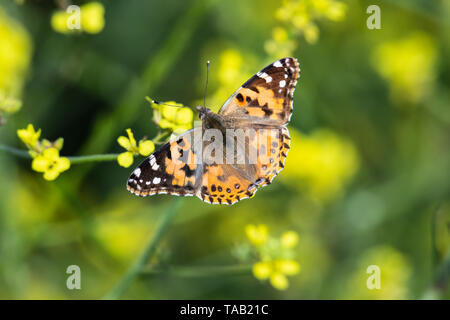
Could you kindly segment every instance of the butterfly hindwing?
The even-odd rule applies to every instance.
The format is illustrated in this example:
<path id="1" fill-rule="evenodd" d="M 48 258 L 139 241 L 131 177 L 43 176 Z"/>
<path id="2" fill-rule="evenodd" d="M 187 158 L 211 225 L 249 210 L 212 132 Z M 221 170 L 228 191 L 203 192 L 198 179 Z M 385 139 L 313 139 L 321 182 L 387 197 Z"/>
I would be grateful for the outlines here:
<path id="1" fill-rule="evenodd" d="M 284 127 L 279 128 L 261 129 L 256 130 L 254 135 L 249 135 L 250 139 L 247 142 L 251 147 L 239 146 L 248 150 L 253 147 L 257 152 L 256 163 L 247 163 L 243 165 L 232 164 L 210 165 L 204 165 L 200 186 L 196 195 L 204 201 L 213 204 L 233 204 L 239 201 L 253 196 L 258 189 L 271 183 L 274 178 L 284 167 L 285 160 L 290 147 L 290 138 L 288 129 Z"/>
<path id="2" fill-rule="evenodd" d="M 195 194 L 200 182 L 201 168 L 200 161 L 196 158 L 199 156 L 194 147 L 195 143 L 193 139 L 197 139 L 195 132 L 202 128 L 196 128 L 186 132 L 167 143 L 142 162 L 133 172 L 130 176 L 127 183 L 127 189 L 134 194 L 141 196 L 145 196 L 165 193 L 177 195 L 191 196 Z"/>
<path id="3" fill-rule="evenodd" d="M 255 124 L 284 125 L 288 123 L 292 114 L 293 94 L 300 72 L 298 61 L 294 58 L 283 58 L 269 65 L 256 74 L 240 87 L 225 103 L 220 109 L 219 114 L 232 119 L 237 123 L 251 123 Z"/>

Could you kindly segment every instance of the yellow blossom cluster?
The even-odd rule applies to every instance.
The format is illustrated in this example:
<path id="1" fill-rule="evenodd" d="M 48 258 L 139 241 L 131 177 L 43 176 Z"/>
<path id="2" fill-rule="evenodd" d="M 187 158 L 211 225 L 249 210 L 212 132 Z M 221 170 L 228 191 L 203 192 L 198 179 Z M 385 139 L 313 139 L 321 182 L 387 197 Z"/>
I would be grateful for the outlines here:
<path id="1" fill-rule="evenodd" d="M 247 237 L 253 246 L 257 254 L 259 261 L 253 264 L 253 275 L 260 280 L 269 280 L 272 286 L 279 290 L 283 290 L 287 289 L 289 285 L 289 281 L 287 277 L 297 275 L 300 271 L 300 266 L 297 261 L 293 259 L 294 255 L 293 248 L 298 244 L 298 234 L 293 231 L 288 231 L 283 233 L 280 238 L 274 238 L 269 236 L 267 226 L 263 224 L 258 225 L 246 225 L 245 232 Z"/>
<path id="2" fill-rule="evenodd" d="M 150 102 L 153 109 L 153 120 L 160 128 L 169 130 L 176 134 L 180 134 L 192 128 L 193 126 L 193 113 L 192 109 L 183 106 L 182 104 L 171 101 L 156 103 L 151 99 L 147 97 L 147 100 Z"/>
<path id="3" fill-rule="evenodd" d="M 298 44 L 297 39 L 298 35 L 302 35 L 308 43 L 312 44 L 316 43 L 319 37 L 319 29 L 317 22 L 320 20 L 342 21 L 345 17 L 347 9 L 346 4 L 336 0 L 283 0 L 281 6 L 275 11 L 275 16 L 281 24 L 275 27 L 272 32 L 272 38 L 266 41 L 265 46 L 266 52 L 273 57 L 278 58 L 292 55 Z"/>
<path id="4" fill-rule="evenodd" d="M 26 129 L 18 129 L 17 134 L 21 141 L 26 145 L 29 150 L 29 153 L 33 159 L 32 164 L 32 169 L 37 172 L 43 173 L 44 179 L 50 181 L 54 180 L 63 172 L 70 168 L 70 162 L 68 158 L 64 157 L 60 157 L 59 153 L 63 146 L 63 139 L 59 138 L 54 143 L 46 139 L 39 140 L 41 133 L 41 129 L 35 132 L 33 125 L 29 124 Z"/>
<path id="5" fill-rule="evenodd" d="M 83 31 L 87 33 L 94 34 L 101 32 L 103 29 L 105 24 L 104 15 L 105 10 L 103 4 L 99 2 L 90 2 L 80 6 L 79 11 L 74 10 L 70 7 L 65 11 L 60 10 L 53 13 L 51 20 L 51 25 L 54 30 L 60 33 L 70 33 Z"/>
<path id="6" fill-rule="evenodd" d="M 131 129 L 126 130 L 128 137 L 122 136 L 118 137 L 117 141 L 123 148 L 127 150 L 119 155 L 117 160 L 118 160 L 119 165 L 126 168 L 132 165 L 134 161 L 134 156 L 139 154 L 143 156 L 148 156 L 154 151 L 155 147 L 153 141 L 145 139 L 140 140 L 138 144 Z"/>

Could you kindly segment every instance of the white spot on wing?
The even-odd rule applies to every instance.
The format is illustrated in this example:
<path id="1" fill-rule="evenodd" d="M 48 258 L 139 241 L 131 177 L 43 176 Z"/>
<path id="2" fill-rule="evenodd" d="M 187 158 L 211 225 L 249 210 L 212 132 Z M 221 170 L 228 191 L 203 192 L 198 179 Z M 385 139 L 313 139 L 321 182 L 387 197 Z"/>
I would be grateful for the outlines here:
<path id="1" fill-rule="evenodd" d="M 135 173 L 133 174 L 137 177 L 139 177 L 141 173 L 141 169 L 140 168 L 136 168 L 133 173 Z"/>
<path id="2" fill-rule="evenodd" d="M 278 67 L 282 67 L 282 65 L 280 61 L 276 61 L 273 65 L 273 66 Z"/>
<path id="3" fill-rule="evenodd" d="M 159 184 L 161 180 L 161 178 L 157 177 L 156 176 L 153 180 L 153 184 Z"/>
<path id="4" fill-rule="evenodd" d="M 279 83 L 279 86 L 283 88 L 284 86 L 285 88 L 286 82 L 285 80 L 281 80 Z"/>

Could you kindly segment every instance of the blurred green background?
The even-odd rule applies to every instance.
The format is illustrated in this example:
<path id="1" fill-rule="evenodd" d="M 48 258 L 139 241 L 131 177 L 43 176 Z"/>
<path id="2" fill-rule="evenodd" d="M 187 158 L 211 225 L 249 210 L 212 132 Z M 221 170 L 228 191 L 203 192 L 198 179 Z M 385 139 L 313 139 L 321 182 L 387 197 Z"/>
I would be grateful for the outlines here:
<path id="1" fill-rule="evenodd" d="M 231 206 L 213 206 L 194 198 L 183 198 L 175 218 L 146 268 L 159 271 L 137 277 L 121 297 L 144 299 L 396 299 L 449 298 L 450 248 L 450 1 L 376 1 L 381 10 L 381 29 L 368 29 L 366 8 L 374 1 L 339 0 L 274 0 L 100 1 L 105 14 L 94 10 L 83 23 L 83 31 L 69 33 L 54 15 L 71 1 L 0 0 L 0 117 L 0 144 L 26 150 L 15 132 L 31 123 L 49 140 L 64 137 L 62 156 L 124 152 L 115 140 L 130 127 L 137 137 L 154 137 L 157 132 L 146 95 L 165 101 L 171 100 L 194 106 L 203 100 L 206 59 L 211 61 L 207 106 L 215 111 L 249 77 L 276 59 L 291 55 L 299 59 L 302 74 L 295 90 L 294 111 L 289 128 L 293 139 L 284 172 L 252 198 Z M 157 222 L 177 198 L 166 194 L 142 199 L 128 193 L 124 185 L 134 165 L 125 170 L 114 161 L 73 165 L 56 180 L 49 182 L 31 168 L 30 162 L 0 149 L 0 299 L 98 299 L 111 290 L 137 258 L 157 229 Z M 260 281 L 248 270 L 200 276 L 194 271 L 254 264 L 257 260 L 244 250 L 249 243 L 244 229 L 250 224 L 264 224 L 275 239 L 289 229 L 299 234 L 292 258 L 300 264 L 300 272 L 289 277 L 289 288 L 280 291 L 267 281 Z M 66 267 L 77 264 L 81 269 L 81 290 L 66 289 Z M 381 289 L 368 290 L 366 268 L 375 264 L 381 269 Z M 191 273 L 164 272 L 174 267 L 190 268 Z M 7 110 L 11 100 L 22 107 L 14 113 Z M 72 1 L 79 6 L 89 1 Z"/>

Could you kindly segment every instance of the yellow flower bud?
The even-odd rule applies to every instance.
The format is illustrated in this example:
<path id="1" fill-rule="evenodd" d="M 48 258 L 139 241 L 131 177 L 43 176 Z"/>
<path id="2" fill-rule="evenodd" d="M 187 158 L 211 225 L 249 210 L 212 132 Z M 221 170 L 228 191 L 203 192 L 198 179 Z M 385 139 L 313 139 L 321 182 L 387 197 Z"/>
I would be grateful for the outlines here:
<path id="1" fill-rule="evenodd" d="M 32 124 L 28 124 L 27 128 L 25 129 L 21 129 L 17 130 L 17 134 L 20 139 L 30 148 L 34 148 L 37 145 L 41 132 L 40 128 L 36 133 Z"/>

